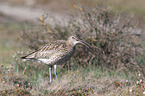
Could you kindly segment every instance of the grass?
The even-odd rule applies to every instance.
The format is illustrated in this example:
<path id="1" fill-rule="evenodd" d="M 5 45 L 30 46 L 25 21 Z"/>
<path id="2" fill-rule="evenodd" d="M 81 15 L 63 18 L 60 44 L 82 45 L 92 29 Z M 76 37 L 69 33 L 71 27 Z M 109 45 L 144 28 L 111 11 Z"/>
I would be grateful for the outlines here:
<path id="1" fill-rule="evenodd" d="M 7 30 L 8 26 L 7 28 L 7 25 L 1 25 L 1 29 L 2 29 L 0 32 L 1 36 L 0 37 L 0 42 L 1 40 L 0 45 L 1 45 L 0 48 L 0 55 L 1 53 L 0 58 L 0 63 L 3 64 L 1 63 L 5 64 L 8 63 L 9 60 L 7 60 L 11 58 L 12 60 L 12 56 L 18 48 L 16 50 L 15 47 L 16 49 L 16 44 L 13 43 L 15 42 L 17 37 L 14 37 L 15 34 L 16 36 L 16 32 L 13 32 L 13 31 L 17 31 L 15 29 L 15 27 L 12 32 L 12 29 L 11 31 L 11 29 Z M 10 34 L 12 35 L 9 35 Z"/>
<path id="2" fill-rule="evenodd" d="M 133 96 L 131 95 L 136 94 L 139 92 L 138 94 L 142 94 L 139 96 L 143 96 L 144 89 L 144 80 L 143 76 L 138 73 L 130 72 L 118 72 L 114 70 L 107 71 L 103 71 L 98 68 L 93 67 L 89 67 L 85 69 L 84 68 L 80 68 L 73 70 L 69 70 L 65 72 L 64 73 L 61 69 L 61 73 L 58 74 L 60 78 L 60 83 L 59 85 L 53 75 L 53 81 L 50 85 L 49 82 L 48 84 L 49 78 L 44 76 L 44 73 L 46 73 L 46 70 L 42 69 L 38 72 L 38 68 L 34 71 L 27 69 L 27 71 L 30 71 L 23 74 L 22 73 L 20 69 L 18 75 L 15 71 L 11 71 L 13 67 L 6 68 L 5 66 L 1 66 L 0 70 L 1 78 L 3 77 L 3 78 L 1 82 L 1 90 L 0 94 L 14 95 L 19 94 L 23 94 L 28 95 L 26 94 L 33 95 L 82 95 L 93 95 L 112 96 L 121 95 L 121 94 Z M 34 72 L 30 75 L 28 74 L 32 72 Z M 42 75 L 42 71 L 44 72 Z M 135 82 L 139 81 L 139 83 Z M 132 90 L 132 92 L 129 91 Z M 10 85 L 8 84 L 11 83 Z"/>
<path id="3" fill-rule="evenodd" d="M 20 32 L 24 29 L 24 25 L 26 24 L 21 24 L 12 20 L 7 20 L 9 21 L 6 21 L 1 24 L 0 25 L 0 30 L 1 28 L 0 32 L 1 36 L 0 34 L 0 46 L 1 44 L 0 49 L 0 55 L 1 53 L 0 58 L 0 64 L 8 65 L 12 62 L 10 61 L 13 61 L 13 57 L 14 53 L 16 53 L 21 47 L 22 49 L 21 43 L 20 45 L 20 40 L 19 36 Z M 24 50 L 23 48 L 22 50 Z"/>
<path id="4" fill-rule="evenodd" d="M 127 96 L 143 96 L 145 93 L 145 83 L 144 74 L 137 70 L 133 68 L 137 66 L 130 67 L 133 69 L 127 69 L 131 66 L 124 67 L 124 66 L 114 69 L 110 66 L 121 64 L 126 62 L 118 63 L 114 62 L 111 56 L 109 58 L 109 52 L 107 58 L 113 63 L 103 63 L 93 59 L 90 62 L 92 54 L 88 53 L 85 48 L 79 48 L 83 46 L 78 46 L 77 49 L 78 54 L 77 54 L 69 61 L 63 66 L 58 66 L 57 70 L 60 83 L 59 85 L 53 73 L 52 77 L 53 81 L 50 85 L 49 80 L 48 66 L 41 63 L 35 62 L 22 62 L 19 57 L 24 54 L 26 54 L 26 49 L 29 47 L 25 47 L 32 43 L 26 44 L 23 40 L 22 35 L 21 37 L 18 33 L 24 29 L 24 25 L 16 22 L 10 21 L 12 22 L 6 22 L 0 25 L 1 30 L 0 31 L 0 45 L 0 65 L 1 63 L 0 70 L 0 95 L 30 95 L 34 96 L 41 95 L 68 95 L 70 96 L 75 95 L 75 96 L 79 95 L 88 96 L 92 95 L 107 96 L 116 96 L 120 95 Z M 47 40 L 48 37 L 53 40 L 60 39 L 65 39 L 71 34 L 76 35 L 93 45 L 103 49 L 101 45 L 106 43 L 112 48 L 116 48 L 109 45 L 113 44 L 109 42 L 103 36 L 101 37 L 99 33 L 99 39 L 95 38 L 84 38 L 89 35 L 92 31 L 89 26 L 81 24 L 82 23 L 71 21 L 72 26 L 65 26 L 63 27 L 56 24 L 55 28 L 50 26 L 51 33 L 50 31 L 45 38 Z M 134 44 L 141 49 L 140 52 L 144 53 L 145 45 L 143 41 L 144 37 L 137 37 L 137 36 L 127 40 L 131 40 L 136 43 Z M 136 63 L 141 65 L 144 64 L 144 55 L 136 55 L 133 59 L 137 58 Z M 35 35 L 34 35 L 35 31 L 31 31 L 28 36 L 33 36 L 35 37 L 31 40 L 36 40 Z M 113 39 L 114 34 L 107 34 L 111 35 L 111 39 L 108 37 L 110 41 L 114 41 L 117 39 Z M 39 28 L 38 31 L 43 29 L 48 30 L 45 26 L 40 26 L 40 30 Z M 100 27 L 100 28 L 101 32 L 109 32 Z M 37 47 L 39 45 L 33 45 L 31 48 Z M 100 56 L 99 60 L 102 61 L 101 56 L 103 55 L 97 54 Z M 128 62 L 128 66 L 135 62 Z M 92 26 L 97 29 L 99 25 L 96 26 Z M 28 29 L 25 29 L 25 32 L 29 32 Z M 133 53 L 132 49 L 129 54 Z M 83 54 L 82 50 L 86 51 Z M 15 53 L 15 58 L 12 57 Z M 112 13 L 111 16 L 115 16 Z M 67 33 L 71 31 L 73 33 Z M 78 33 L 82 31 L 84 33 Z M 120 42 L 124 42 L 122 39 Z M 135 48 L 133 45 L 131 48 Z M 21 53 L 23 50 L 25 53 Z M 125 36 L 124 39 L 127 41 Z M 92 16 L 94 14 L 89 14 Z M 33 25 L 29 27 L 34 27 Z M 31 32 L 34 34 L 31 35 Z M 142 47 L 137 46 L 141 45 Z M 89 29 L 89 33 L 87 33 L 88 31 Z M 107 51 L 103 51 L 107 53 Z M 23 42 L 22 44 L 19 43 Z M 112 1 L 107 1 L 110 2 Z M 119 26 L 115 27 L 116 28 Z M 99 11 L 98 12 L 99 15 Z"/>

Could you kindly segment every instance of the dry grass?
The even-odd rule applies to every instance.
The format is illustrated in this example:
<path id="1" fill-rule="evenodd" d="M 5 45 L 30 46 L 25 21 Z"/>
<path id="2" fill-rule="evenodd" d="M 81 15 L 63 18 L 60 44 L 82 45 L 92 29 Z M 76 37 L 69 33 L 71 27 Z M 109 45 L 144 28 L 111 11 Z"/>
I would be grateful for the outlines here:
<path id="1" fill-rule="evenodd" d="M 44 74 L 40 74 L 41 71 L 35 70 L 32 75 L 29 75 L 29 73 L 25 73 L 25 75 L 22 74 L 21 70 L 19 70 L 19 74 L 13 71 L 14 66 L 4 67 L 6 66 L 1 65 L 0 70 L 1 79 L 0 88 L 0 94 L 3 95 L 51 95 L 51 96 L 58 95 L 81 95 L 85 96 L 95 95 L 108 96 L 125 95 L 133 96 L 131 95 L 136 95 L 143 96 L 144 88 L 144 80 L 145 80 L 142 74 L 139 75 L 139 77 L 137 73 L 136 75 L 132 72 L 125 73 L 123 72 L 117 72 L 112 70 L 108 71 L 102 71 L 98 68 L 92 67 L 88 67 L 88 69 L 82 69 L 84 68 L 73 70 L 75 71 L 70 71 L 64 72 L 60 79 L 60 84 L 57 83 L 57 80 L 52 80 L 54 81 L 50 84 L 47 82 L 49 81 L 47 77 L 44 77 Z M 26 70 L 30 72 L 33 70 Z M 87 70 L 89 69 L 90 71 Z"/>

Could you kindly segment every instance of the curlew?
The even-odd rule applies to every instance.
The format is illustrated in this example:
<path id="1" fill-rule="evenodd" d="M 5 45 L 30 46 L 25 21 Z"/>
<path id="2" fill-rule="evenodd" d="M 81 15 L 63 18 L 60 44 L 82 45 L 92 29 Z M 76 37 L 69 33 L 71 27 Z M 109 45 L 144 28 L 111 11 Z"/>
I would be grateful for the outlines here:
<path id="1" fill-rule="evenodd" d="M 87 43 L 81 40 L 80 40 L 74 36 L 71 36 L 67 39 L 69 40 L 59 40 L 51 42 L 52 43 L 47 44 L 39 49 L 30 53 L 27 55 L 21 57 L 22 59 L 29 60 L 34 60 L 41 61 L 49 66 L 50 84 L 51 82 L 51 71 L 53 64 L 54 66 L 54 72 L 57 80 L 59 83 L 58 77 L 56 71 L 56 65 L 62 64 L 71 58 L 74 53 L 75 53 L 76 45 L 78 44 L 82 44 L 86 46 L 91 52 L 92 48 L 88 43 Z"/>

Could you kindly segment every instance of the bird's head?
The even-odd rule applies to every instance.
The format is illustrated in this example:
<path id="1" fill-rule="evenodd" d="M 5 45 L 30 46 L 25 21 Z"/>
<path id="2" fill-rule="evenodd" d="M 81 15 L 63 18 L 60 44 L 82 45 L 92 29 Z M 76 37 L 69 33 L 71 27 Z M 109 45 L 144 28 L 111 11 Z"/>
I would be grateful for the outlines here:
<path id="1" fill-rule="evenodd" d="M 81 44 L 85 45 L 89 50 L 92 50 L 92 46 L 88 44 L 88 43 L 83 41 L 79 39 L 74 36 L 70 36 L 67 41 L 68 43 L 72 45 Z"/>

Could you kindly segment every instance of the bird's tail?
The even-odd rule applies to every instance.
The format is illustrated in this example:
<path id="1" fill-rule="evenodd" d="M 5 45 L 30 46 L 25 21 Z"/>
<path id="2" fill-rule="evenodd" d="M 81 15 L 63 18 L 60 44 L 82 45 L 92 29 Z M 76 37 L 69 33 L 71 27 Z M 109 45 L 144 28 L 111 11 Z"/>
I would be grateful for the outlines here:
<path id="1" fill-rule="evenodd" d="M 35 51 L 32 52 L 26 55 L 20 57 L 23 61 L 30 60 L 36 60 L 35 56 L 37 52 Z"/>

